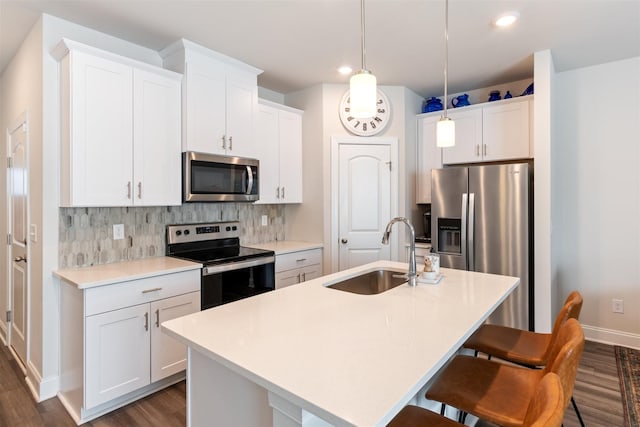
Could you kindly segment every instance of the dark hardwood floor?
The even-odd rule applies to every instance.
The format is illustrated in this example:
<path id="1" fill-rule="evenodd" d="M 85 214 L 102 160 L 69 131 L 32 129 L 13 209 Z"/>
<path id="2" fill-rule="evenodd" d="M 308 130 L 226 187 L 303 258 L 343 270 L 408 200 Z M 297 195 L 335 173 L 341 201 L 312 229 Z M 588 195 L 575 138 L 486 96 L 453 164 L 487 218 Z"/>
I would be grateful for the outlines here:
<path id="1" fill-rule="evenodd" d="M 587 342 L 578 373 L 574 395 L 587 427 L 624 427 L 621 397 L 613 346 L 591 342 Z M 22 372 L 6 347 L 0 345 L 0 427 L 27 426 L 43 426 L 52 427 L 76 425 L 55 397 L 39 404 L 35 403 L 25 383 Z M 90 422 L 84 425 L 97 427 L 118 426 L 132 427 L 137 426 L 185 426 L 185 385 L 184 381 Z M 564 427 L 580 426 L 571 406 L 565 414 Z M 483 422 L 481 426 L 490 426 Z"/>

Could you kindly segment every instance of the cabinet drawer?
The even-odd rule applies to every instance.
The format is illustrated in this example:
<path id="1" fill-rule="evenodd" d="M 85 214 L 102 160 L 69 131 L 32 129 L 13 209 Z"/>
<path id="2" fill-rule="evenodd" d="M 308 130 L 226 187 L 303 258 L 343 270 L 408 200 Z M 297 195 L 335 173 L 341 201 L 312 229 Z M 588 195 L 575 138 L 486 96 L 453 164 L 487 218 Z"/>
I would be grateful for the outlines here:
<path id="1" fill-rule="evenodd" d="M 276 273 L 279 272 L 315 264 L 322 264 L 322 249 L 310 249 L 312 250 L 307 250 L 283 254 L 276 256 L 275 269 Z"/>
<path id="2" fill-rule="evenodd" d="M 85 290 L 85 316 L 86 316 L 153 301 L 200 290 L 200 277 L 201 273 L 200 269 L 128 281 L 92 288 Z"/>

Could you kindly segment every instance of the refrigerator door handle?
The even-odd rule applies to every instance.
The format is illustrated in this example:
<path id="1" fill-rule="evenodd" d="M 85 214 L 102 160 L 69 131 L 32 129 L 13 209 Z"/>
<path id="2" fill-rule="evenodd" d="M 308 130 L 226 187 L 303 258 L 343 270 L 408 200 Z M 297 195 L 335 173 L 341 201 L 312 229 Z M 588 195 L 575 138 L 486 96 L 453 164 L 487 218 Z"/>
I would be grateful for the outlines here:
<path id="1" fill-rule="evenodd" d="M 468 230 L 468 255 L 469 271 L 475 271 L 475 254 L 474 235 L 475 213 L 475 193 L 469 193 L 469 216 L 468 223 L 469 221 Z"/>
<path id="2" fill-rule="evenodd" d="M 469 255 L 467 249 L 467 225 L 468 203 L 468 193 L 462 193 L 461 219 L 461 240 L 460 245 L 461 251 L 463 255 L 465 266 L 465 270 L 469 270 Z"/>

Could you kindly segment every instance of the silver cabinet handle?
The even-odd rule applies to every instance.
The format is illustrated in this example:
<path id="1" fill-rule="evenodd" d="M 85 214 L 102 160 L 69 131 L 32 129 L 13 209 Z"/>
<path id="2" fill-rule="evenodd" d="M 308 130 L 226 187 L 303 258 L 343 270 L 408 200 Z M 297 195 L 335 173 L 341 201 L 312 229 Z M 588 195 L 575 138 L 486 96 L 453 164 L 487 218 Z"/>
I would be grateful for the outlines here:
<path id="1" fill-rule="evenodd" d="M 302 282 L 306 281 L 306 273 L 303 272 L 302 275 Z"/>
<path id="2" fill-rule="evenodd" d="M 229 150 L 233 150 L 233 138 L 231 135 L 229 138 Z"/>
<path id="3" fill-rule="evenodd" d="M 156 313 L 156 319 L 155 326 L 158 327 L 159 327 L 159 309 L 156 309 L 155 315 Z"/>
<path id="4" fill-rule="evenodd" d="M 226 149 L 226 135 L 223 135 L 222 138 L 222 146 L 221 144 L 222 149 Z"/>
<path id="5" fill-rule="evenodd" d="M 301 281 L 301 275 L 302 274 L 298 273 L 297 278 L 297 283 L 300 283 Z"/>
<path id="6" fill-rule="evenodd" d="M 127 198 L 130 199 L 131 199 L 132 191 L 132 182 L 130 181 L 128 181 L 127 186 Z"/>
<path id="7" fill-rule="evenodd" d="M 279 199 L 280 197 L 280 187 L 277 187 L 276 190 L 276 198 Z"/>
<path id="8" fill-rule="evenodd" d="M 486 156 L 487 154 L 487 144 L 483 144 L 483 156 Z"/>
<path id="9" fill-rule="evenodd" d="M 480 157 L 480 148 L 479 144 L 477 144 L 475 146 L 475 150 L 477 158 L 479 155 Z"/>
<path id="10" fill-rule="evenodd" d="M 342 240 L 341 238 L 341 243 L 343 244 L 347 244 L 348 242 L 348 240 L 344 238 Z"/>
<path id="11" fill-rule="evenodd" d="M 285 197 L 285 187 L 282 187 L 281 190 L 281 194 L 283 200 Z"/>
<path id="12" fill-rule="evenodd" d="M 142 197 L 142 182 L 139 182 L 138 185 L 138 199 L 141 199 Z"/>
<path id="13" fill-rule="evenodd" d="M 145 331 L 148 331 L 149 329 L 149 313 L 147 312 L 145 312 L 145 321 L 144 328 L 145 326 Z"/>
<path id="14" fill-rule="evenodd" d="M 24 261 L 25 263 L 27 262 L 27 258 L 26 255 L 22 255 L 24 256 L 18 256 L 14 258 L 14 262 L 19 262 Z"/>
<path id="15" fill-rule="evenodd" d="M 142 294 L 151 293 L 149 292 L 154 292 L 162 290 L 162 287 L 156 287 L 158 288 L 147 289 L 142 291 Z"/>
<path id="16" fill-rule="evenodd" d="M 296 262 L 302 262 L 306 261 L 306 258 L 302 258 L 300 259 L 296 259 Z"/>

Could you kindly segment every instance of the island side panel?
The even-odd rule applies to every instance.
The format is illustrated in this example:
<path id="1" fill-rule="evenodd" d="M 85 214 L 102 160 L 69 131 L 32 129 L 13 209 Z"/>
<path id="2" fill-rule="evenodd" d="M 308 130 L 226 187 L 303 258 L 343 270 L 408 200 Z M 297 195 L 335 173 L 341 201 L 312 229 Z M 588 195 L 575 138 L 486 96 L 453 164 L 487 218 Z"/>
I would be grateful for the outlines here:
<path id="1" fill-rule="evenodd" d="M 238 426 L 273 427 L 273 416 L 272 409 L 269 405 L 267 391 L 263 388 L 243 377 L 233 372 L 217 362 L 189 347 L 188 352 L 187 387 L 187 426 L 192 427 L 219 426 Z"/>

